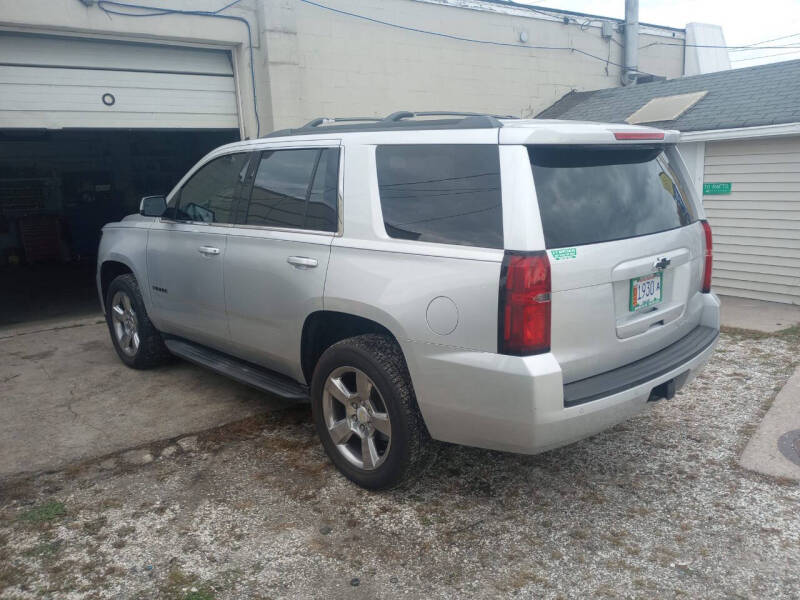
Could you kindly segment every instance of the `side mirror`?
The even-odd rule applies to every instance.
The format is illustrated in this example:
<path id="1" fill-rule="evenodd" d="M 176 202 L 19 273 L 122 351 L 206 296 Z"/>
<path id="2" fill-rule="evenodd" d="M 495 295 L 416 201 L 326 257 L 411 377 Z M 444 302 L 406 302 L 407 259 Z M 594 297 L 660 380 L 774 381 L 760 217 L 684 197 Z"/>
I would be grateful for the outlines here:
<path id="1" fill-rule="evenodd" d="M 158 195 L 154 196 L 147 196 L 142 198 L 140 205 L 140 213 L 142 216 L 153 217 L 161 217 L 164 213 L 166 209 L 166 200 L 165 196 Z"/>

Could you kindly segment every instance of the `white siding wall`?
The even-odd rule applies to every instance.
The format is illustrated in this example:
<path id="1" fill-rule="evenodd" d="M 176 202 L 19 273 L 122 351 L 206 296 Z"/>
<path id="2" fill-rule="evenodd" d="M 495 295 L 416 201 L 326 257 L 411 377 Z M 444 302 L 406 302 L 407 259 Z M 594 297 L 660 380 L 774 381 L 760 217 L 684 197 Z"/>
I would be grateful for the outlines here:
<path id="1" fill-rule="evenodd" d="M 800 136 L 780 138 L 743 140 L 706 143 L 705 166 L 705 182 L 732 182 L 731 195 L 704 195 L 704 206 L 714 234 L 714 270 L 713 286 L 716 292 L 735 296 L 796 304 L 800 304 Z"/>

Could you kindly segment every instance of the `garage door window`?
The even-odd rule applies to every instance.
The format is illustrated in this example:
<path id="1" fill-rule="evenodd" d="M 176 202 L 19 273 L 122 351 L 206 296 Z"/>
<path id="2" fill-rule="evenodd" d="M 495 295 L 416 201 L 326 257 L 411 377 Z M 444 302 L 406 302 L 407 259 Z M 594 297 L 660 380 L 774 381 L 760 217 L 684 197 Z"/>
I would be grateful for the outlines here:
<path id="1" fill-rule="evenodd" d="M 181 188 L 173 218 L 178 220 L 208 223 L 233 223 L 235 203 L 237 192 L 246 175 L 249 157 L 245 152 L 223 156 L 213 160 L 199 169 Z"/>

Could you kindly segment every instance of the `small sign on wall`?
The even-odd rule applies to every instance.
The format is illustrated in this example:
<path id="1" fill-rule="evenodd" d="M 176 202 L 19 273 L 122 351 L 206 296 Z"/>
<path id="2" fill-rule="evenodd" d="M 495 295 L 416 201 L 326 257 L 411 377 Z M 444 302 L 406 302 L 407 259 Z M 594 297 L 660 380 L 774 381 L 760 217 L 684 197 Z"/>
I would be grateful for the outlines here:
<path id="1" fill-rule="evenodd" d="M 732 187 L 732 183 L 728 182 L 716 182 L 712 183 L 703 183 L 703 195 L 722 195 L 731 194 Z"/>

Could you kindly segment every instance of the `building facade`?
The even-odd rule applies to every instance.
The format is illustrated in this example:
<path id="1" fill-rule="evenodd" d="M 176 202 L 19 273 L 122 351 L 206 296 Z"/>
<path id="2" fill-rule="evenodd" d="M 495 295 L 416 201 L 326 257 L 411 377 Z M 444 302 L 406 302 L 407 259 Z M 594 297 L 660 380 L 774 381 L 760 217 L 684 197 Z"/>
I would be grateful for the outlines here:
<path id="1" fill-rule="evenodd" d="M 0 51 L 5 65 L 0 73 L 0 128 L 124 127 L 135 128 L 238 128 L 242 137 L 254 137 L 282 127 L 296 126 L 317 116 L 355 114 L 374 117 L 398 110 L 471 110 L 525 116 L 534 115 L 569 90 L 599 89 L 619 84 L 623 51 L 620 21 L 483 0 L 243 0 L 218 13 L 224 2 L 208 0 L 175 0 L 157 3 L 166 10 L 137 9 L 135 0 L 129 6 L 93 0 L 0 0 Z M 639 70 L 668 78 L 682 75 L 684 62 L 683 30 L 641 24 Z"/>
<path id="2" fill-rule="evenodd" d="M 103 224 L 137 211 L 141 196 L 167 193 L 192 164 L 213 148 L 229 141 L 262 136 L 277 128 L 296 127 L 319 116 L 384 116 L 399 110 L 462 110 L 531 116 L 570 89 L 603 88 L 620 84 L 623 39 L 620 21 L 487 0 L 119 0 L 0 0 L 0 288 L 0 323 L 6 307 L 38 307 L 27 287 L 58 280 L 59 298 L 68 297 L 67 287 L 85 286 L 76 296 L 92 298 L 92 262 Z M 684 65 L 684 31 L 641 24 L 639 70 L 667 77 L 680 76 Z"/>

